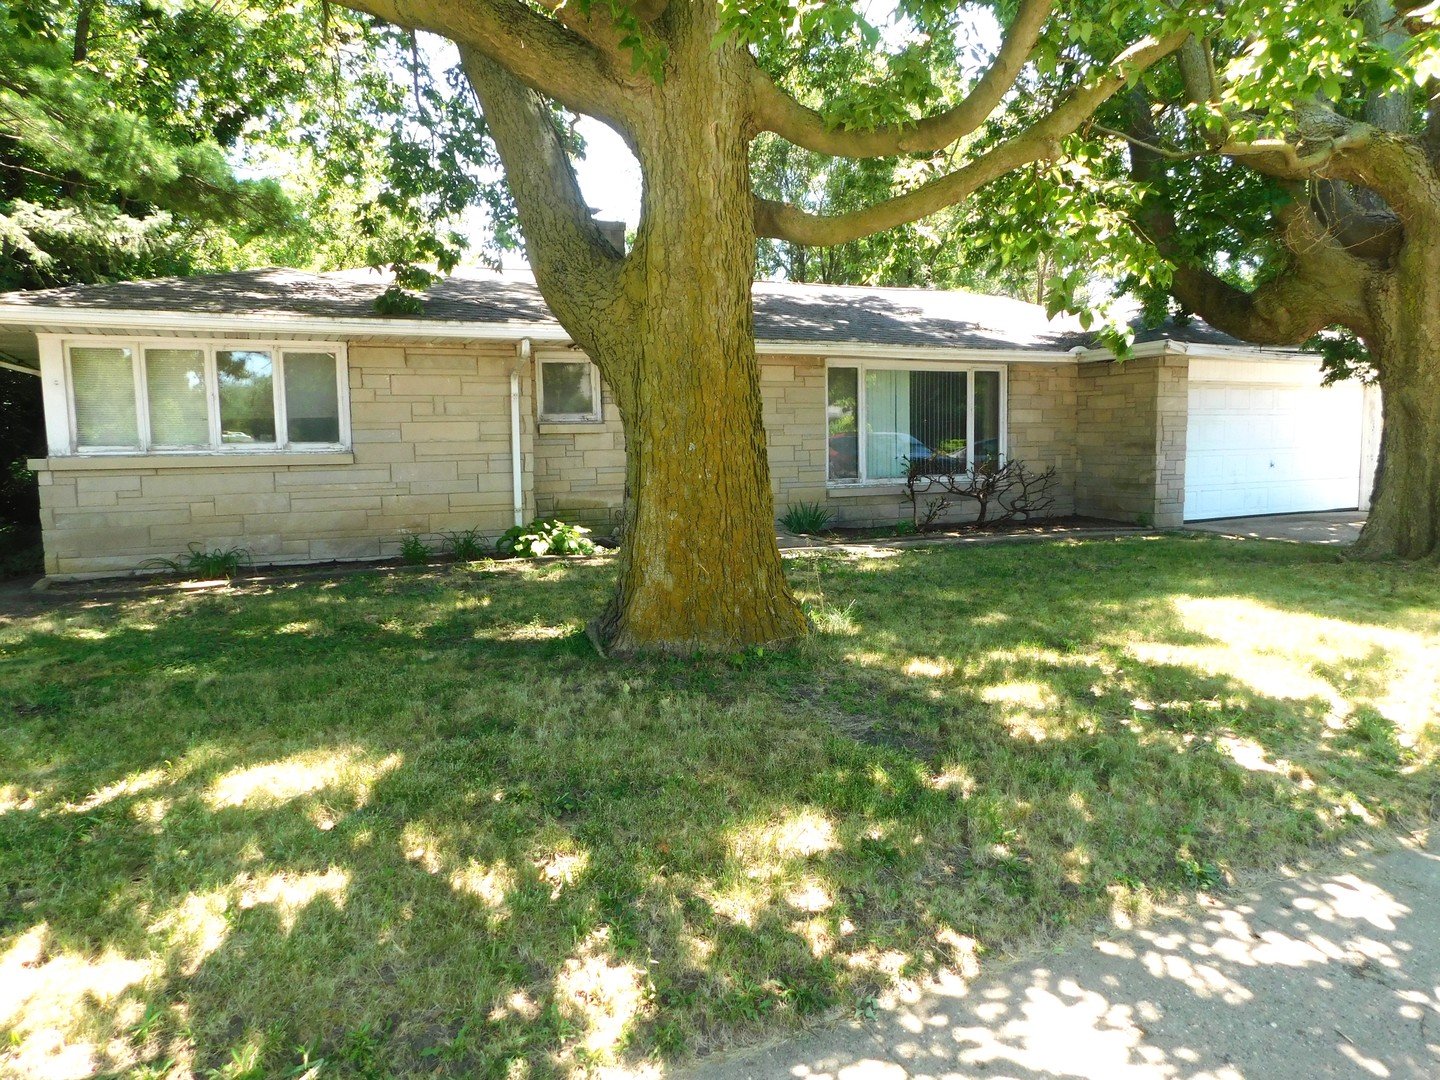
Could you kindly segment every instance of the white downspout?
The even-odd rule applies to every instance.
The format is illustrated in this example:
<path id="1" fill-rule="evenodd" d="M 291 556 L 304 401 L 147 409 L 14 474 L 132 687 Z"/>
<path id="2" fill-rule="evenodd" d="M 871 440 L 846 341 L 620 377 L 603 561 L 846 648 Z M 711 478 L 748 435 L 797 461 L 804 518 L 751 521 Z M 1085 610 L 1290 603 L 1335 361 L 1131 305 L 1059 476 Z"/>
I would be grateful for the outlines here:
<path id="1" fill-rule="evenodd" d="M 510 373 L 511 454 L 512 458 L 512 480 L 514 525 L 524 525 L 524 499 L 521 452 L 521 367 L 529 363 L 531 356 L 531 341 L 527 336 L 518 342 L 518 357 Z"/>

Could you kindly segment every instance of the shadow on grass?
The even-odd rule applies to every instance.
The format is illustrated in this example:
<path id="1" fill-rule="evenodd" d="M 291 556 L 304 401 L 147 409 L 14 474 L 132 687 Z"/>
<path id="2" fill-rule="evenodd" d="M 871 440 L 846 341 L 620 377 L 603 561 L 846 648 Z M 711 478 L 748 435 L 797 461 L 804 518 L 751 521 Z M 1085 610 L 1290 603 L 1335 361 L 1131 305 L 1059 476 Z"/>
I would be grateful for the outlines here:
<path id="1" fill-rule="evenodd" d="M 833 1009 L 856 1010 L 889 987 L 1113 910 L 1142 908 L 1151 893 L 1219 886 L 1229 871 L 1298 856 L 1358 825 L 1414 820 L 1437 788 L 1422 747 L 1404 745 L 1389 687 L 1436 646 L 1433 571 L 1341 566 L 1302 549 L 1133 541 L 917 552 L 869 563 L 822 559 L 793 565 L 795 583 L 835 630 L 790 653 L 614 665 L 595 659 L 579 628 L 608 588 L 604 568 L 560 565 L 534 574 L 472 572 L 323 582 L 65 608 L 1 626 L 7 759 L 0 788 L 0 982 L 9 985 L 10 1068 L 22 1075 L 191 1072 L 228 1076 L 548 1075 L 698 1052 Z M 1434 709 L 1433 685 L 1407 704 Z"/>

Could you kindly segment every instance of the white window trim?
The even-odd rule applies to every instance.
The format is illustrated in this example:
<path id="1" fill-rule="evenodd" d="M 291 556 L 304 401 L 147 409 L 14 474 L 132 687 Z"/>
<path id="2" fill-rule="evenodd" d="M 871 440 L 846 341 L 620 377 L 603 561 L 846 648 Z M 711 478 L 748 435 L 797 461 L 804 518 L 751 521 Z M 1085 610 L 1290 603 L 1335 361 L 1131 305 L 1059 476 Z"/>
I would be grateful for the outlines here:
<path id="1" fill-rule="evenodd" d="M 63 430 L 52 420 L 47 434 L 51 456 L 103 457 L 108 456 L 261 456 L 269 454 L 325 453 L 351 449 L 350 393 L 347 348 L 344 342 L 279 339 L 185 338 L 152 338 L 97 334 L 68 337 L 45 335 L 39 341 L 47 406 L 47 420 L 63 418 Z M 76 404 L 70 357 L 72 348 L 127 348 L 131 350 L 139 447 L 79 447 L 75 410 Z M 211 443 L 206 445 L 152 447 L 144 349 L 193 349 L 203 352 Z M 274 444 L 222 444 L 216 352 L 229 350 L 270 352 L 272 360 L 272 389 L 277 438 Z M 336 442 L 290 442 L 284 387 L 284 354 L 288 352 L 332 352 L 336 358 L 336 382 L 340 439 Z M 63 394 L 64 411 L 52 414 L 50 404 Z"/>
<path id="2" fill-rule="evenodd" d="M 824 402 L 822 406 L 823 427 L 826 433 L 827 454 L 825 467 L 827 488 L 852 490 L 858 488 L 890 488 L 905 482 L 903 477 L 868 478 L 867 440 L 858 436 L 858 430 L 863 430 L 866 414 L 866 370 L 917 370 L 962 372 L 972 376 L 977 372 L 993 372 L 999 375 L 999 411 L 998 456 L 1001 464 L 1008 460 L 1008 371 L 1006 365 L 989 363 L 956 363 L 952 361 L 917 359 L 882 359 L 851 357 L 827 357 Z M 832 479 L 829 475 L 828 447 L 829 431 L 829 373 L 831 368 L 858 368 L 857 407 L 857 452 L 859 477 L 855 479 Z M 974 404 L 975 382 L 973 377 L 966 379 L 966 447 L 974 446 Z M 973 475 L 973 462 L 969 469 Z"/>
<path id="3" fill-rule="evenodd" d="M 601 382 L 598 366 L 583 353 L 577 352 L 537 354 L 535 372 L 537 411 L 538 420 L 543 423 L 576 424 L 603 424 L 603 404 Z M 595 408 L 589 413 L 547 413 L 544 398 L 543 366 L 548 363 L 563 363 L 586 363 L 590 378 L 592 399 Z"/>

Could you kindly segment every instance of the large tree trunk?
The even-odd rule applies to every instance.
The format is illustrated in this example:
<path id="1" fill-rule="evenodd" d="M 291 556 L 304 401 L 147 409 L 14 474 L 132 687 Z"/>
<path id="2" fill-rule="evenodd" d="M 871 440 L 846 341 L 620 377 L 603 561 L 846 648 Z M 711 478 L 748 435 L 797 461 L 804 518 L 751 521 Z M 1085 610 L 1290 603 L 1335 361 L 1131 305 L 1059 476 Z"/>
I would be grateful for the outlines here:
<path id="1" fill-rule="evenodd" d="M 1353 552 L 1358 557 L 1423 559 L 1440 553 L 1440 277 L 1434 270 L 1440 263 L 1440 229 L 1428 223 L 1411 222 L 1395 272 L 1376 279 L 1369 299 L 1374 329 L 1369 344 L 1380 374 L 1384 422 L 1380 461 L 1369 519 Z"/>
<path id="2" fill-rule="evenodd" d="M 628 503 L 617 595 L 594 628 L 614 652 L 725 650 L 792 640 L 804 633 L 803 617 L 785 582 L 776 541 L 750 297 L 755 251 L 747 149 L 748 103 L 743 58 L 722 48 L 718 57 L 679 56 L 654 94 L 654 124 L 636 135 L 645 181 L 642 222 L 625 276 L 638 306 L 628 363 L 602 366 L 623 372 L 614 389 L 623 414 L 628 454 Z M 666 17 L 671 51 L 709 52 L 714 33 L 713 4 L 671 4 Z"/>
<path id="3" fill-rule="evenodd" d="M 806 631 L 802 614 L 784 579 L 775 533 L 750 300 L 755 254 L 753 211 L 748 183 L 749 87 L 746 56 L 734 45 L 711 48 L 719 23 L 714 0 L 669 5 L 658 27 L 672 57 L 662 82 L 645 84 L 644 117 L 627 131 L 645 174 L 642 218 L 634 250 L 622 260 L 592 222 L 544 102 L 494 61 L 462 46 L 462 55 L 504 162 L 539 287 L 560 322 L 597 363 L 620 408 L 627 442 L 627 498 L 617 594 L 590 628 L 593 638 L 611 653 L 725 651 L 794 640 Z"/>

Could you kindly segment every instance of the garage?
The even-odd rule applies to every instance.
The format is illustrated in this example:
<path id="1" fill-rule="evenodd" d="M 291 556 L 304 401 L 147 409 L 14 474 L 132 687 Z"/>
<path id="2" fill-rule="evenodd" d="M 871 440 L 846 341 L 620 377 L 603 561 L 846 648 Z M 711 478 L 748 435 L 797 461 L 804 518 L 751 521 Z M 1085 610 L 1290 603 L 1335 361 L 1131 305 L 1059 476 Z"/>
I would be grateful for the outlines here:
<path id="1" fill-rule="evenodd" d="M 1184 506 L 1185 520 L 1356 508 L 1368 500 L 1366 389 L 1356 381 L 1323 387 L 1315 356 L 1278 360 L 1219 360 L 1191 358 L 1189 373 Z"/>

